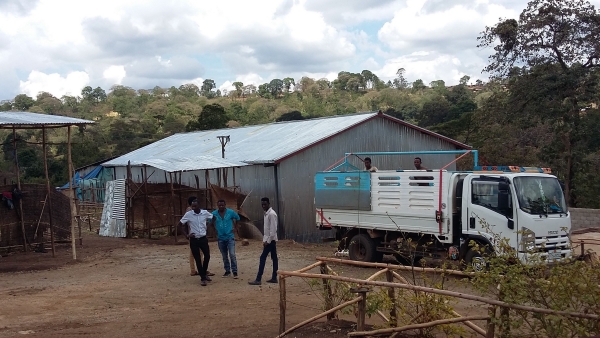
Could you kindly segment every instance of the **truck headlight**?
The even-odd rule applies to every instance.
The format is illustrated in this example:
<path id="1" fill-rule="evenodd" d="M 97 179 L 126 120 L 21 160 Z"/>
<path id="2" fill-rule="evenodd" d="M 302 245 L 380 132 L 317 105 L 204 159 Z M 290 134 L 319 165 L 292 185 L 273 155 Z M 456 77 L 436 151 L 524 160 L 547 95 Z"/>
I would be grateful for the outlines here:
<path id="1" fill-rule="evenodd" d="M 521 233 L 521 239 L 519 244 L 521 253 L 522 252 L 530 252 L 534 250 L 535 248 L 535 233 L 529 229 L 524 227 L 523 226 Z"/>

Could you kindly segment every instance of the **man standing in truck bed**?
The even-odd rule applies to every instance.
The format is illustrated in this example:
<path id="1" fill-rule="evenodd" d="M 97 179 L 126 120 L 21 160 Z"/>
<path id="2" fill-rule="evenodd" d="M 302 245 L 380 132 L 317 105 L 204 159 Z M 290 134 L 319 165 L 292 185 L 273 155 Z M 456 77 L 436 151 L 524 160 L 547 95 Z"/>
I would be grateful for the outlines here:
<path id="1" fill-rule="evenodd" d="M 422 163 L 422 161 L 420 157 L 416 157 L 415 159 L 414 157 L 414 165 L 417 171 L 418 170 L 427 170 L 427 168 L 421 165 Z"/>

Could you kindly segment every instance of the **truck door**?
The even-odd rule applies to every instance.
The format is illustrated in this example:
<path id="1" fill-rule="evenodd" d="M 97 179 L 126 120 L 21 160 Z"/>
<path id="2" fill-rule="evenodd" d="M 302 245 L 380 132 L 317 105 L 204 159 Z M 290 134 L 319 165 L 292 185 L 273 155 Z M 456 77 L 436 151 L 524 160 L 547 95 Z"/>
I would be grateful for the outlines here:
<path id="1" fill-rule="evenodd" d="M 516 247 L 516 235 L 518 230 L 515 226 L 511 187 L 506 178 L 502 177 L 478 176 L 473 176 L 465 180 L 463 204 L 463 223 L 464 221 L 463 231 L 472 236 L 481 236 L 490 240 L 496 235 L 509 239 L 511 246 Z"/>

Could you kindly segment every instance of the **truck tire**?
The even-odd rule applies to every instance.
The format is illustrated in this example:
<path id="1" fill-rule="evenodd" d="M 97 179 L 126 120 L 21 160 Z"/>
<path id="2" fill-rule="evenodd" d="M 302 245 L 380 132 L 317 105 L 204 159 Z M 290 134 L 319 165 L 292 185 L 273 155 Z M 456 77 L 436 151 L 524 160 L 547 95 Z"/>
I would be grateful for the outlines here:
<path id="1" fill-rule="evenodd" d="M 472 247 L 467 253 L 465 257 L 465 262 L 467 267 L 471 267 L 473 271 L 478 272 L 483 272 L 488 269 L 489 263 L 485 256 L 484 258 L 479 250 L 474 250 Z M 487 249 L 486 252 L 487 254 Z"/>
<path id="2" fill-rule="evenodd" d="M 351 239 L 349 247 L 349 255 L 350 259 L 357 261 L 366 262 L 375 262 L 380 255 L 376 250 L 376 241 L 372 239 L 369 235 L 365 234 L 357 234 Z"/>

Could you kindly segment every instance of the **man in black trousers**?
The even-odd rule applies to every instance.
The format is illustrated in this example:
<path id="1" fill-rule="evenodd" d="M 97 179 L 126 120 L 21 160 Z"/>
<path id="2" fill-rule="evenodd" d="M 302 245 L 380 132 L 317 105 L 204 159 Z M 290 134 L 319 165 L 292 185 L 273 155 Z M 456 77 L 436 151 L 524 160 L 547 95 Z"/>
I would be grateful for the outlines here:
<path id="1" fill-rule="evenodd" d="M 268 198 L 265 197 L 261 199 L 261 204 L 264 211 L 264 226 L 263 247 L 263 251 L 260 257 L 259 269 L 256 280 L 247 282 L 251 285 L 260 285 L 267 257 L 270 252 L 273 263 L 272 279 L 265 281 L 269 283 L 277 283 L 278 258 L 276 249 L 277 235 L 278 216 L 270 206 L 270 202 Z"/>
<path id="2" fill-rule="evenodd" d="M 212 214 L 206 210 L 201 210 L 197 199 L 191 203 L 191 209 L 182 218 L 179 223 L 179 226 L 187 225 L 184 228 L 184 233 L 189 240 L 191 250 L 195 260 L 197 269 L 201 278 L 201 285 L 206 286 L 208 281 L 212 280 L 207 276 L 207 272 L 210 256 L 208 240 L 206 236 L 207 232 L 207 220 L 212 219 Z M 204 256 L 204 262 L 201 257 L 200 252 L 201 250 Z"/>

